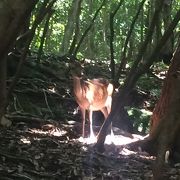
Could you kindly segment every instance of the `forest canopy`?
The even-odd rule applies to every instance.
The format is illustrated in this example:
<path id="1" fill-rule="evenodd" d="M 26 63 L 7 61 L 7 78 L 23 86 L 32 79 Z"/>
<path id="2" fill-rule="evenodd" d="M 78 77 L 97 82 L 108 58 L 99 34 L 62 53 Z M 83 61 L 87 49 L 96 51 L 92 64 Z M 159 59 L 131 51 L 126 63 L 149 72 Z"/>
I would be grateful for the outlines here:
<path id="1" fill-rule="evenodd" d="M 97 16 L 90 30 L 84 40 L 78 52 L 78 57 L 97 60 L 110 60 L 110 40 L 111 36 L 110 27 L 110 14 L 114 13 L 118 5 L 122 4 L 117 11 L 113 20 L 114 32 L 114 55 L 116 64 L 120 62 L 125 42 L 133 20 L 141 3 L 141 2 L 136 0 L 119 2 L 115 0 L 111 1 L 106 0 L 104 4 Z M 53 9 L 55 10 L 51 17 L 49 24 L 48 35 L 44 44 L 44 52 L 49 53 L 55 53 L 59 55 L 63 55 L 67 53 L 72 42 L 74 34 L 76 33 L 76 44 L 78 43 L 81 37 L 88 27 L 92 22 L 93 17 L 98 9 L 101 5 L 102 1 L 98 0 L 96 2 L 90 1 L 74 1 L 58 0 Z M 144 1 L 144 5 L 140 11 L 133 28 L 131 36 L 128 42 L 128 50 L 126 55 L 129 62 L 133 61 L 134 57 L 137 53 L 140 45 L 145 38 L 154 10 L 155 1 Z M 168 24 L 165 20 L 170 22 L 176 13 L 180 5 L 180 1 L 166 1 L 166 3 L 171 3 L 167 7 L 163 9 L 158 20 L 160 22 L 154 34 L 146 55 L 150 54 L 153 48 L 166 29 Z M 43 21 L 41 25 L 37 28 L 35 36 L 31 46 L 32 50 L 37 50 L 40 45 L 40 39 L 43 33 L 45 21 Z M 178 40 L 179 25 L 174 29 L 173 48 L 175 48 Z M 80 8 L 76 9 L 79 3 Z M 77 32 L 74 31 L 77 27 Z M 34 16 L 32 16 L 33 21 Z"/>

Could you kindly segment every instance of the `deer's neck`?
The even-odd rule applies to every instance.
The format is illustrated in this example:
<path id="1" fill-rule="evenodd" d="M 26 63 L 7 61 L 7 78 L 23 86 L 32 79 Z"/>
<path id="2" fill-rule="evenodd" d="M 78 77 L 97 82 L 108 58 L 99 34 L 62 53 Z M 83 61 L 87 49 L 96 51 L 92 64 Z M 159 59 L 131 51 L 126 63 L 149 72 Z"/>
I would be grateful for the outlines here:
<path id="1" fill-rule="evenodd" d="M 83 82 L 84 81 L 80 78 L 75 76 L 73 78 L 73 85 L 74 93 L 76 97 L 76 98 L 80 98 L 85 95 L 85 88 Z"/>

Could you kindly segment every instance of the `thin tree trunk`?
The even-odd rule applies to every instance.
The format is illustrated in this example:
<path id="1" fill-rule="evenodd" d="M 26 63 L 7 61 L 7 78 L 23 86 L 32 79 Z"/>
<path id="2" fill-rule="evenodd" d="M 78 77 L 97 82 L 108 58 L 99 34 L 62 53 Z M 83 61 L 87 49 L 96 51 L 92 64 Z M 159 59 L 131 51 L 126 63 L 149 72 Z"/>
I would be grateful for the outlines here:
<path id="1" fill-rule="evenodd" d="M 115 68 L 114 53 L 114 49 L 113 45 L 114 39 L 114 18 L 116 14 L 121 6 L 124 0 L 121 0 L 118 5 L 114 11 L 115 12 L 110 13 L 110 21 L 109 19 L 110 23 L 110 49 L 111 59 L 110 63 L 111 73 L 111 78 L 113 81 L 114 83 L 115 79 L 115 70 L 116 72 Z"/>
<path id="2" fill-rule="evenodd" d="M 3 58 L 5 59 L 1 59 L 0 62 L 0 78 L 1 76 L 0 81 L 0 121 L 5 112 L 5 106 L 7 98 L 6 95 L 7 97 L 6 86 L 6 74 L 7 76 L 6 72 L 7 66 L 6 57 Z"/>
<path id="3" fill-rule="evenodd" d="M 169 38 L 167 42 L 165 44 L 160 53 L 160 59 L 161 57 L 164 63 L 169 65 L 170 63 L 170 61 L 173 55 L 173 40 L 174 36 L 173 35 L 173 31 Z M 170 0 L 168 0 L 164 2 L 164 4 L 162 14 L 163 18 L 164 30 L 165 32 L 168 28 L 168 27 L 172 20 L 171 16 L 172 12 L 172 1 Z"/>
<path id="4" fill-rule="evenodd" d="M 49 26 L 49 22 L 53 12 L 51 9 L 49 13 L 48 13 L 44 28 L 43 35 L 42 34 L 40 46 L 38 51 L 37 60 L 39 64 L 40 62 L 41 56 L 43 51 L 43 47 L 45 40 L 48 30 Z"/>
<path id="5" fill-rule="evenodd" d="M 84 39 L 88 33 L 92 26 L 98 14 L 104 5 L 106 1 L 107 0 L 103 0 L 103 1 L 98 9 L 95 14 L 93 18 L 92 19 L 91 23 L 90 24 L 87 28 L 83 34 L 76 47 L 73 52 L 73 56 L 76 57 L 77 53 L 78 52 L 81 45 Z"/>
<path id="6" fill-rule="evenodd" d="M 45 41 L 45 49 L 44 47 L 45 51 L 50 52 L 51 52 L 54 47 L 53 48 L 53 43 L 52 45 L 50 38 L 51 40 L 51 36 L 53 31 L 53 19 L 51 19 L 48 29 Z M 57 39 L 57 42 L 60 42 L 60 39 Z M 56 47 L 57 49 L 59 48 L 57 47 Z"/>
<path id="7" fill-rule="evenodd" d="M 86 52 L 86 56 L 90 59 L 94 59 L 96 56 L 95 47 L 94 40 L 95 42 L 94 36 L 95 32 L 94 28 L 94 24 L 93 24 L 92 28 L 91 28 L 88 36 L 87 45 L 88 47 Z M 90 22 L 92 14 L 93 14 L 93 0 L 88 0 L 89 8 L 89 14 L 88 19 L 89 21 L 87 22 Z"/>
<path id="8" fill-rule="evenodd" d="M 61 47 L 60 46 L 60 51 L 61 55 L 63 55 L 67 54 L 70 46 L 70 42 L 72 39 L 74 31 L 75 28 L 76 30 L 76 21 L 75 23 L 77 16 L 77 11 L 79 11 L 78 8 L 79 8 L 79 4 L 80 4 L 82 0 L 73 0 L 72 3 L 72 4 L 69 10 L 68 14 L 68 18 L 64 33 L 64 35 Z"/>
<path id="9" fill-rule="evenodd" d="M 78 2 L 76 10 L 75 25 L 75 30 L 72 43 L 71 43 L 68 53 L 70 55 L 72 55 L 76 45 L 79 34 L 80 29 L 79 28 L 79 19 L 81 11 L 81 6 L 82 0 L 79 0 L 79 4 Z"/>
<path id="10" fill-rule="evenodd" d="M 137 12 L 132 22 L 126 38 L 125 43 L 123 49 L 122 55 L 121 57 L 121 61 L 120 65 L 116 74 L 115 83 L 115 85 L 118 84 L 119 78 L 123 69 L 123 67 L 124 69 L 127 62 L 127 58 L 126 56 L 128 44 L 132 34 L 135 24 L 141 11 L 143 7 L 144 3 L 147 0 L 143 0 L 140 4 Z"/>
<path id="11" fill-rule="evenodd" d="M 21 27 L 21 31 L 20 34 L 19 34 L 15 44 L 16 51 L 21 52 L 22 52 L 22 49 L 23 51 L 25 45 L 28 38 L 28 33 L 30 25 L 31 16 L 29 16 L 26 21 L 24 25 Z"/>
<path id="12" fill-rule="evenodd" d="M 109 25 L 109 16 L 108 18 L 109 10 L 108 12 L 107 8 L 104 8 L 102 11 L 103 14 L 102 17 L 103 15 L 102 20 L 103 22 L 102 26 L 103 32 L 102 37 L 103 35 L 103 40 L 102 44 L 103 44 L 102 48 L 104 53 L 106 54 L 104 55 L 108 58 L 106 59 L 110 59 L 109 56 L 109 31 L 108 33 Z M 95 48 L 95 53 L 97 53 L 97 51 Z"/>

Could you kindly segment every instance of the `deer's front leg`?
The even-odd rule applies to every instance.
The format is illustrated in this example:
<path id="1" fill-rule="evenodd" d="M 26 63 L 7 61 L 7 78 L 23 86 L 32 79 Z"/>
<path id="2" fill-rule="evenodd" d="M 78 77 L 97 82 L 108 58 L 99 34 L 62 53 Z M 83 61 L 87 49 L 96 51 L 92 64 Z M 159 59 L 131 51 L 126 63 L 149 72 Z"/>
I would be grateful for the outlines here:
<path id="1" fill-rule="evenodd" d="M 89 110 L 89 119 L 90 123 L 89 121 L 90 125 L 90 137 L 91 139 L 95 139 L 95 136 L 93 130 L 93 121 L 92 117 L 93 111 L 91 110 Z"/>
<path id="2" fill-rule="evenodd" d="M 82 136 L 84 139 L 85 135 L 85 120 L 86 122 L 85 116 L 86 110 L 84 108 L 80 107 L 82 118 Z"/>

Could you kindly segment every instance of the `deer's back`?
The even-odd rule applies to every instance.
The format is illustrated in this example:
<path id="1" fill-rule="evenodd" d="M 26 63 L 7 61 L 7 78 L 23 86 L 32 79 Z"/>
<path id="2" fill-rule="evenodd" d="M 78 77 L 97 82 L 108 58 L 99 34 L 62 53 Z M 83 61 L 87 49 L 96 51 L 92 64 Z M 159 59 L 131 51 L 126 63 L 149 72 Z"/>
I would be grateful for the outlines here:
<path id="1" fill-rule="evenodd" d="M 101 109 L 105 106 L 108 95 L 107 86 L 108 88 L 108 81 L 103 79 L 94 79 L 86 81 L 82 80 L 81 78 L 75 77 L 73 79 L 74 88 L 74 92 L 76 99 L 76 100 L 80 107 L 84 108 L 85 109 L 90 109 L 94 111 L 100 110 Z"/>

